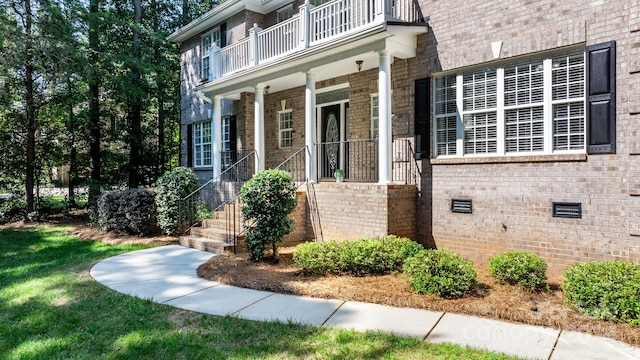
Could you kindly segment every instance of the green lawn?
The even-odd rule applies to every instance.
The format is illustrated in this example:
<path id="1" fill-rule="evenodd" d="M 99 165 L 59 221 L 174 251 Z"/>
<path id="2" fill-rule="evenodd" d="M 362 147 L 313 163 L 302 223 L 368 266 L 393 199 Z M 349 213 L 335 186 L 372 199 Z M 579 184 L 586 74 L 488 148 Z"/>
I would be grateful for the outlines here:
<path id="1" fill-rule="evenodd" d="M 65 236 L 62 226 L 18 229 L 0 229 L 0 359 L 280 359 L 293 358 L 316 359 L 505 359 L 509 357 L 448 345 L 434 345 L 414 340 L 375 333 L 365 333 L 281 323 L 268 323 L 248 321 L 229 317 L 218 317 L 185 311 L 120 294 L 92 281 L 88 272 L 92 264 L 107 257 L 142 248 L 138 246 L 110 246 L 97 242 L 79 241 L 75 236 Z"/>

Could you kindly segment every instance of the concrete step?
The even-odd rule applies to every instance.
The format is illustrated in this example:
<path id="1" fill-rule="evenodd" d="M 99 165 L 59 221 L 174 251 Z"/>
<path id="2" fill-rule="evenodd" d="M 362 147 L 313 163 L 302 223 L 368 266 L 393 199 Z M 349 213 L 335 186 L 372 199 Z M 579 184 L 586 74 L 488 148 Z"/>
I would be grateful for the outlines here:
<path id="1" fill-rule="evenodd" d="M 217 254 L 232 253 L 234 252 L 233 245 L 224 242 L 196 236 L 191 235 L 189 236 L 181 236 L 179 239 L 179 244 L 183 246 L 192 248 L 213 253 Z"/>

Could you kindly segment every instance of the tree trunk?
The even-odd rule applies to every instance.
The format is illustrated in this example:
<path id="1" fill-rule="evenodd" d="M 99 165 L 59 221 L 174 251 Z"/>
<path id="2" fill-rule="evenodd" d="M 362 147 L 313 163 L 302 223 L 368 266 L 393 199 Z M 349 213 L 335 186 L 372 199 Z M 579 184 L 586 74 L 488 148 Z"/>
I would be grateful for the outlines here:
<path id="1" fill-rule="evenodd" d="M 134 0 L 134 16 L 133 43 L 133 53 L 134 61 L 132 61 L 132 77 L 135 89 L 130 101 L 129 112 L 130 129 L 129 138 L 130 151 L 128 184 L 129 188 L 137 188 L 140 184 L 140 175 L 141 149 L 142 138 L 141 129 L 141 97 L 139 93 L 141 82 L 141 77 L 140 68 L 138 64 L 141 60 L 140 28 L 142 20 L 141 0 Z"/>
<path id="2" fill-rule="evenodd" d="M 157 161 L 157 170 L 156 177 L 161 176 L 165 170 L 165 121 L 164 106 L 165 86 L 171 86 L 163 81 L 161 82 L 157 82 L 156 94 L 158 110 L 157 117 L 157 124 L 158 128 L 157 139 L 158 144 L 157 148 L 158 154 L 156 161 Z M 157 0 L 151 0 L 151 6 L 153 13 L 153 31 L 156 33 L 160 33 L 159 16 L 160 18 Z M 153 60 L 155 67 L 159 72 L 161 71 L 159 61 L 162 57 L 160 46 L 160 42 L 154 42 L 154 55 Z"/>
<path id="3" fill-rule="evenodd" d="M 25 101 L 26 111 L 25 115 L 26 125 L 26 162 L 25 166 L 26 176 L 26 197 L 27 213 L 34 212 L 34 187 L 35 183 L 36 137 L 37 126 L 34 93 L 34 54 L 32 32 L 32 27 L 33 17 L 30 0 L 24 0 L 23 3 L 25 11 L 25 45 L 26 61 L 24 82 L 25 86 Z"/>
<path id="4" fill-rule="evenodd" d="M 190 16 L 190 7 L 189 0 L 182 0 L 182 18 L 181 25 L 184 26 L 186 25 L 191 21 Z"/>
<path id="5" fill-rule="evenodd" d="M 67 129 L 70 139 L 69 143 L 70 147 L 69 163 L 68 186 L 68 194 L 69 208 L 72 208 L 76 206 L 75 195 L 75 184 L 77 176 L 77 153 L 75 137 L 75 131 L 74 127 L 75 123 L 75 116 L 73 108 L 74 104 L 69 100 Z M 71 99 L 73 92 L 70 79 L 68 82 L 68 97 Z"/>
<path id="6" fill-rule="evenodd" d="M 164 93 L 160 93 L 158 100 L 158 155 L 158 162 L 159 166 L 158 168 L 159 172 L 158 176 L 161 176 L 165 171 L 166 156 L 165 155 L 165 128 L 164 109 L 163 111 L 164 103 Z"/>
<path id="7" fill-rule="evenodd" d="M 99 99 L 100 93 L 100 81 L 98 65 L 99 61 L 99 23 L 98 19 L 99 7 L 99 0 L 90 0 L 89 13 L 89 31 L 88 38 L 90 54 L 89 87 L 89 118 L 90 140 L 91 178 L 95 184 L 101 182 L 101 134 L 100 111 L 100 103 Z"/>

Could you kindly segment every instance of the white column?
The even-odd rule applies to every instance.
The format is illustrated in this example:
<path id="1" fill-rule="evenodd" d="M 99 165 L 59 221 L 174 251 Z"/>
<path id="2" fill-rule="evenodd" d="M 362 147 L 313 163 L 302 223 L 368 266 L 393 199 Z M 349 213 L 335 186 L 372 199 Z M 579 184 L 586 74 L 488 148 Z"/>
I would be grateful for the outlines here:
<path id="1" fill-rule="evenodd" d="M 392 136 L 391 113 L 391 57 L 388 51 L 379 52 L 379 77 L 378 81 L 379 109 L 379 132 L 378 149 L 379 153 L 378 157 L 379 165 L 378 184 L 388 184 L 392 182 Z"/>
<path id="2" fill-rule="evenodd" d="M 305 102 L 305 142 L 307 149 L 305 167 L 306 172 L 305 172 L 307 181 L 314 184 L 317 180 L 316 173 L 316 153 L 315 144 L 316 134 L 315 130 L 316 128 L 315 119 L 316 107 L 315 98 L 316 94 L 315 87 L 315 75 L 308 71 L 306 75 Z"/>
<path id="3" fill-rule="evenodd" d="M 212 113 L 212 136 L 213 144 L 212 148 L 213 164 L 213 175 L 214 179 L 218 177 L 221 173 L 221 152 L 222 148 L 221 131 L 221 101 L 223 99 L 219 96 L 214 96 L 212 106 L 213 106 Z"/>
<path id="4" fill-rule="evenodd" d="M 255 87 L 255 93 L 254 106 L 255 110 L 254 117 L 255 127 L 254 131 L 255 141 L 255 148 L 257 157 L 255 167 L 256 173 L 265 169 L 265 149 L 264 126 L 264 84 L 260 84 Z"/>

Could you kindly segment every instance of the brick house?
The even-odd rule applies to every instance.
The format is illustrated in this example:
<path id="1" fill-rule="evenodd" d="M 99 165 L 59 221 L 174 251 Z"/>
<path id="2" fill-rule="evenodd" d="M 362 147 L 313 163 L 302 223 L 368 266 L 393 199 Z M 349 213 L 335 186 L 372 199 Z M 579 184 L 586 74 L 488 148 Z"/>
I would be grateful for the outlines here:
<path id="1" fill-rule="evenodd" d="M 527 1 L 328 0 L 288 1 L 227 0 L 168 37 L 181 46 L 182 141 L 181 162 L 194 169 L 217 204 L 232 198 L 242 180 L 261 169 L 279 167 L 291 171 L 305 193 L 298 211 L 298 240 L 353 238 L 391 233 L 410 237 L 431 247 L 447 248 L 480 262 L 503 250 L 528 250 L 542 255 L 555 272 L 574 262 L 595 259 L 640 260 L 640 158 L 640 109 L 640 1 Z M 345 171 L 345 183 L 336 183 L 332 175 L 337 168 Z"/>

